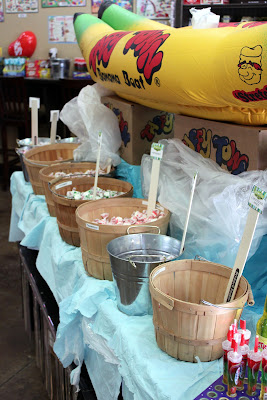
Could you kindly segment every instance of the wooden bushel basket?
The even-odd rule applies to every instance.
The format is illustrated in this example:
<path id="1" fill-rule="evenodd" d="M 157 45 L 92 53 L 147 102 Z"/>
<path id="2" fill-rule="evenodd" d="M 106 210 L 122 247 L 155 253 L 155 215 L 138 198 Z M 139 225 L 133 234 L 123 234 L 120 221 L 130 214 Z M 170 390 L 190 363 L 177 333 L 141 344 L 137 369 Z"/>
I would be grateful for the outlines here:
<path id="1" fill-rule="evenodd" d="M 96 167 L 96 163 L 88 162 L 63 162 L 61 163 L 54 164 L 48 167 L 42 168 L 39 172 L 39 176 L 42 183 L 46 201 L 49 212 L 51 216 L 56 217 L 56 212 L 51 190 L 49 188 L 48 183 L 55 179 L 49 175 L 54 174 L 57 172 L 63 172 L 68 174 L 71 173 L 75 174 L 76 172 L 80 172 L 84 173 L 88 170 L 95 169 Z M 110 174 L 107 173 L 108 176 L 112 176 L 115 172 L 114 167 L 111 167 Z M 98 175 L 101 176 L 101 174 Z"/>
<path id="2" fill-rule="evenodd" d="M 60 234 L 63 240 L 69 244 L 79 247 L 80 245 L 80 239 L 78 226 L 76 220 L 75 213 L 77 208 L 84 203 L 89 203 L 87 204 L 102 202 L 108 202 L 112 199 L 90 200 L 80 200 L 70 199 L 66 197 L 67 191 L 72 190 L 74 186 L 77 191 L 83 192 L 88 190 L 94 186 L 94 177 L 84 176 L 68 176 L 70 177 L 60 178 L 55 180 L 56 182 L 49 184 L 52 194 L 53 201 L 55 205 L 56 215 Z M 125 193 L 115 198 L 127 197 L 131 197 L 133 193 L 133 187 L 130 183 L 120 180 L 111 178 L 99 177 L 97 186 L 105 190 L 110 190 L 119 191 Z"/>
<path id="3" fill-rule="evenodd" d="M 114 216 L 119 216 L 123 218 L 131 216 L 133 212 L 137 211 L 141 212 L 147 208 L 147 201 L 135 198 L 115 198 L 108 201 L 101 200 L 84 204 L 77 208 L 76 215 L 76 220 L 79 227 L 82 256 L 85 269 L 89 275 L 99 279 L 103 279 L 112 280 L 112 273 L 109 256 L 106 247 L 109 242 L 116 238 L 127 234 L 127 229 L 132 226 L 131 233 L 138 233 L 151 232 L 150 228 L 152 225 L 160 228 L 160 233 L 166 234 L 171 212 L 157 204 L 164 212 L 166 215 L 153 222 L 145 224 L 141 226 L 137 225 L 105 225 L 98 224 L 92 221 L 101 218 L 101 213 L 109 213 L 110 219 Z"/>
<path id="4" fill-rule="evenodd" d="M 26 152 L 24 156 L 24 160 L 31 184 L 32 184 L 33 190 L 36 195 L 43 195 L 45 194 L 43 186 L 39 176 L 39 171 L 43 168 L 50 165 L 61 162 L 68 161 L 73 159 L 73 151 L 77 148 L 79 144 L 75 143 L 60 143 L 56 144 L 53 144 L 36 147 Z"/>
<path id="5" fill-rule="evenodd" d="M 239 319 L 245 304 L 252 295 L 250 285 L 242 275 L 238 288 L 235 299 L 228 303 L 223 303 L 224 295 L 232 269 L 222 265 L 209 262 L 192 260 L 180 260 L 162 264 L 150 273 L 150 288 L 153 310 L 153 320 L 157 344 L 165 352 L 171 356 L 183 361 L 196 362 L 196 355 L 202 361 L 211 361 L 219 358 L 223 355 L 222 343 L 227 337 L 228 328 L 235 318 Z M 205 300 L 217 306 L 204 305 L 200 300 Z M 238 310 L 230 308 L 239 308 Z"/>

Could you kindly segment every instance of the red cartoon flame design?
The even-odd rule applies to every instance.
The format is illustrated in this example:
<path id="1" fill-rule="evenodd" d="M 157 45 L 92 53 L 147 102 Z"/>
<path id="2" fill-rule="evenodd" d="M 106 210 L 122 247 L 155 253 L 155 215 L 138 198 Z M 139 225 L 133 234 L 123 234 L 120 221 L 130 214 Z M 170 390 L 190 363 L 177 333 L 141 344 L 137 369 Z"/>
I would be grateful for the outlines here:
<path id="1" fill-rule="evenodd" d="M 155 30 L 151 31 L 142 31 L 135 33 L 133 37 L 127 42 L 124 49 L 123 54 L 127 54 L 130 49 L 134 50 L 134 57 L 137 57 L 137 68 L 139 73 L 143 74 L 146 81 L 150 86 L 152 80 L 153 74 L 161 68 L 164 53 L 158 50 L 170 35 L 169 33 L 164 34 L 162 30 Z"/>
<path id="2" fill-rule="evenodd" d="M 105 36 L 98 41 L 91 51 L 89 57 L 89 65 L 93 70 L 96 76 L 96 64 L 98 60 L 98 66 L 102 62 L 103 67 L 106 68 L 108 65 L 110 58 L 111 55 L 116 45 L 121 38 L 126 35 L 130 33 L 128 32 L 116 32 Z"/>

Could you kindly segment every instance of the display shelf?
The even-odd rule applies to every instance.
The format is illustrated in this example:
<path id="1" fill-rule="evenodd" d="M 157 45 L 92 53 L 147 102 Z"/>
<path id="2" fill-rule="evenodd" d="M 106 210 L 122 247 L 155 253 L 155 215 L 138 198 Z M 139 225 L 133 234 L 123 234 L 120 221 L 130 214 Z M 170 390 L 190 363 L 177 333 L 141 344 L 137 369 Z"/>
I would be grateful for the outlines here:
<path id="1" fill-rule="evenodd" d="M 265 3 L 240 3 L 220 4 L 206 4 L 188 5 L 184 5 L 182 6 L 186 9 L 189 9 L 193 7 L 196 8 L 203 8 L 210 7 L 214 9 L 216 8 L 221 9 L 249 9 L 266 8 L 267 10 L 267 2 Z"/>
<path id="2" fill-rule="evenodd" d="M 182 0 L 177 0 L 176 3 L 175 18 L 175 26 L 180 27 L 187 26 L 191 17 L 190 10 L 192 8 L 197 8 L 197 9 L 210 7 L 211 11 L 221 16 L 225 15 L 229 15 L 231 18 L 231 22 L 240 22 L 242 17 L 251 17 L 260 20 L 267 19 L 267 12 L 263 12 L 264 8 L 267 11 L 267 1 L 262 2 L 258 3 L 254 2 L 248 3 L 241 3 L 217 4 L 194 4 L 190 5 L 184 4 Z"/>

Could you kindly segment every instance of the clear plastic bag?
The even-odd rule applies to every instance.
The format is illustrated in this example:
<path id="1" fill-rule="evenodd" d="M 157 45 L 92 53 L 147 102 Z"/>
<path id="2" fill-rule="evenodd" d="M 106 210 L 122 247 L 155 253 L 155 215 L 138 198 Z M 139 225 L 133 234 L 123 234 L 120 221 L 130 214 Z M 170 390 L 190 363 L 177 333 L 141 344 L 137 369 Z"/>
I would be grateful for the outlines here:
<path id="1" fill-rule="evenodd" d="M 158 143 L 165 144 L 163 158 L 161 162 L 158 192 L 158 201 L 172 213 L 170 224 L 170 235 L 181 240 L 188 206 L 194 173 L 198 170 L 198 175 L 185 244 L 185 258 L 192 258 L 198 254 L 211 261 L 232 267 L 234 263 L 243 233 L 249 209 L 248 202 L 252 188 L 254 184 L 267 191 L 267 171 L 257 171 L 245 172 L 239 175 L 232 175 L 222 169 L 213 161 L 203 157 L 186 146 L 178 139 L 162 140 Z M 267 233 L 267 204 L 262 215 L 260 215 L 251 248 L 249 258 L 255 253 L 263 236 Z M 143 155 L 141 168 L 143 196 L 148 197 L 152 161 L 149 156 Z"/>
<path id="2" fill-rule="evenodd" d="M 98 133 L 102 131 L 102 140 L 100 162 L 101 167 L 104 168 L 110 164 L 116 166 L 121 162 L 118 153 L 121 143 L 121 137 L 118 120 L 115 114 L 109 109 L 101 103 L 101 97 L 113 94 L 110 90 L 106 89 L 99 84 L 85 86 L 80 92 L 79 95 L 66 104 L 63 108 L 60 114 L 60 118 L 76 136 L 80 138 L 81 144 L 74 152 L 74 157 L 75 161 L 90 161 L 95 162 L 98 150 Z"/>
<path id="3" fill-rule="evenodd" d="M 60 118 L 63 123 L 68 127 L 70 131 L 78 137 L 81 141 L 85 138 L 86 138 L 86 127 L 83 120 L 78 107 L 78 97 L 75 97 L 72 99 L 67 103 L 66 103 L 60 113 Z"/>
<path id="4" fill-rule="evenodd" d="M 189 10 L 192 15 L 191 24 L 192 22 L 192 28 L 195 29 L 203 29 L 214 28 L 218 28 L 219 24 L 220 16 L 215 14 L 212 12 L 210 7 L 202 9 L 191 8 L 190 10 Z"/>

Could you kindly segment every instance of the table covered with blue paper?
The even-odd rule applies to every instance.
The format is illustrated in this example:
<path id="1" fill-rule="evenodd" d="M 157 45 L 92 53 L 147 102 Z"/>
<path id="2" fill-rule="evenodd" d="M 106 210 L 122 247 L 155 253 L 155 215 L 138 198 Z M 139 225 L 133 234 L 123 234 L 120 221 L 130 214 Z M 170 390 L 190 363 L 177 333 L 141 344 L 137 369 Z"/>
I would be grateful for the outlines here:
<path id="1" fill-rule="evenodd" d="M 81 365 L 85 363 L 98 399 L 112 400 L 118 397 L 121 385 L 124 400 L 165 400 L 194 399 L 212 383 L 222 375 L 223 366 L 222 359 L 202 363 L 197 356 L 194 363 L 177 360 L 159 348 L 156 340 L 152 315 L 130 316 L 120 311 L 117 305 L 114 283 L 110 281 L 97 279 L 87 274 L 83 264 L 81 248 L 69 245 L 62 240 L 58 230 L 57 219 L 49 214 L 44 196 L 34 194 L 30 183 L 25 182 L 22 172 L 14 172 L 11 178 L 12 208 L 9 241 L 18 241 L 27 248 L 39 250 L 36 265 L 38 270 L 49 286 L 59 306 L 60 321 L 54 346 L 54 350 L 65 368 L 73 362 L 78 366 L 71 373 L 71 383 L 78 387 Z M 210 160 L 206 160 L 176 140 L 163 141 L 165 147 L 161 165 L 158 192 L 158 201 L 171 212 L 168 234 L 181 241 L 191 187 L 193 174 L 198 171 L 198 179 L 182 259 L 193 259 L 198 255 L 212 262 L 233 268 L 249 210 L 248 200 L 253 184 L 266 190 L 267 184 L 267 171 L 253 171 L 234 176 L 224 171 Z M 245 306 L 241 317 L 247 321 L 247 328 L 251 330 L 253 339 L 256 332 L 256 323 L 262 313 L 267 289 L 267 263 L 266 259 L 267 229 L 266 207 L 259 219 L 246 265 L 243 274 L 251 286 L 255 302 L 253 307 Z M 131 182 L 134 187 L 134 196 L 148 198 L 152 159 L 144 154 L 141 167 L 134 167 L 123 161 L 117 166 L 117 178 Z"/>

